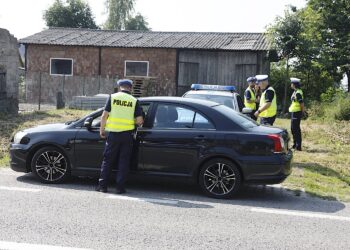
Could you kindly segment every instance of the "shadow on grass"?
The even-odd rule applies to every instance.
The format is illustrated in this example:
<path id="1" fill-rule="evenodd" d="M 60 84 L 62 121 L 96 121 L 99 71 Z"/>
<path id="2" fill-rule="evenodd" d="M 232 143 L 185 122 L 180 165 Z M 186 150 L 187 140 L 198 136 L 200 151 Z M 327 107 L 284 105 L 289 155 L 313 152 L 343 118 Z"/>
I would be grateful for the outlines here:
<path id="1" fill-rule="evenodd" d="M 311 163 L 294 163 L 294 167 L 301 169 L 306 170 L 312 173 L 318 174 L 323 176 L 328 177 L 336 178 L 337 180 L 347 184 L 349 187 L 350 185 L 350 177 L 347 177 L 343 174 L 335 170 L 317 163 Z M 306 193 L 310 194 L 310 195 L 330 200 L 336 200 L 337 198 L 333 196 L 329 195 L 322 195 L 316 192 L 311 191 L 306 189 Z"/>
<path id="2" fill-rule="evenodd" d="M 334 177 L 350 186 L 350 177 L 346 178 L 345 175 L 342 174 L 335 170 L 317 163 L 295 163 L 294 167 L 299 167 L 297 168 L 305 169 L 311 172 L 315 173 L 320 174 L 327 177 Z"/>
<path id="3" fill-rule="evenodd" d="M 312 149 L 306 149 L 305 151 L 308 153 L 328 153 L 331 151 L 326 149 L 320 149 L 314 148 Z"/>

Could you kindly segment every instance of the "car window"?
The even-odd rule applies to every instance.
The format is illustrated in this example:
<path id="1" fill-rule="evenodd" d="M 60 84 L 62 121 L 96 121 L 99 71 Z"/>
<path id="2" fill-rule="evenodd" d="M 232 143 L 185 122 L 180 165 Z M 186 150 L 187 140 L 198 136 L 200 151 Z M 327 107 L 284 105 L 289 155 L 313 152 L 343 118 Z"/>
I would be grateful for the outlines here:
<path id="1" fill-rule="evenodd" d="M 185 97 L 188 98 L 200 99 L 212 101 L 217 103 L 222 104 L 232 109 L 234 109 L 234 106 L 233 97 L 227 96 L 215 95 L 197 94 L 186 94 Z"/>
<path id="2" fill-rule="evenodd" d="M 215 129 L 214 125 L 206 118 L 200 114 L 196 112 L 195 117 L 194 123 L 193 127 L 195 128 L 202 129 Z"/>
<path id="3" fill-rule="evenodd" d="M 157 108 L 155 115 L 154 128 L 180 128 L 182 129 L 187 128 L 210 129 L 214 129 L 214 125 L 206 118 L 202 115 L 195 111 L 183 106 L 170 104 L 160 104 Z"/>
<path id="4" fill-rule="evenodd" d="M 238 125 L 245 128 L 250 128 L 258 126 L 256 122 L 245 115 L 231 109 L 230 109 L 223 105 L 219 105 L 214 107 L 213 108 L 217 110 L 224 115 L 230 119 Z"/>

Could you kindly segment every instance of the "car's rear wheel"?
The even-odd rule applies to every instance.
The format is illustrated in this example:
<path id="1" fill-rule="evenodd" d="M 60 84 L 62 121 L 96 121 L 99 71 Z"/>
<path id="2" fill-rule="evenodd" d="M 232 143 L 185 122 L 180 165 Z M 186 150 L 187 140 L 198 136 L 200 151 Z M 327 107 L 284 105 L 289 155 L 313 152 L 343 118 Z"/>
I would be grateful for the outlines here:
<path id="1" fill-rule="evenodd" d="M 65 154 L 59 149 L 55 147 L 43 147 L 37 151 L 34 155 L 32 159 L 31 166 L 32 172 L 38 177 L 41 182 L 46 183 L 60 183 L 66 180 L 70 175 L 70 166 L 69 161 Z"/>
<path id="2" fill-rule="evenodd" d="M 199 177 L 199 183 L 203 191 L 209 196 L 215 198 L 229 198 L 236 194 L 240 188 L 241 184 L 241 175 L 239 170 L 235 164 L 225 159 L 217 158 L 209 161 L 205 163 L 201 169 Z"/>

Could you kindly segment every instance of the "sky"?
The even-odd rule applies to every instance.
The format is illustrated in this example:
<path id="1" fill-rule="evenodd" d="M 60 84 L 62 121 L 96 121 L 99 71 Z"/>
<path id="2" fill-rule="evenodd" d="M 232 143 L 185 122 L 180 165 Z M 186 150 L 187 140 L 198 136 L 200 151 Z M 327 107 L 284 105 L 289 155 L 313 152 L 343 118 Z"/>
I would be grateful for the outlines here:
<path id="1" fill-rule="evenodd" d="M 204 32 L 263 32 L 266 26 L 272 23 L 277 16 L 283 16 L 287 5 L 292 5 L 302 9 L 306 4 L 306 0 L 136 0 L 135 13 L 139 12 L 145 17 L 153 31 L 181 31 Z M 42 17 L 44 10 L 48 8 L 55 0 L 0 0 L 0 28 L 4 28 L 10 31 L 16 38 L 20 39 L 37 33 L 47 28 Z M 89 3 L 95 18 L 97 25 L 103 24 L 107 17 L 104 2 L 106 0 L 84 0 Z"/>

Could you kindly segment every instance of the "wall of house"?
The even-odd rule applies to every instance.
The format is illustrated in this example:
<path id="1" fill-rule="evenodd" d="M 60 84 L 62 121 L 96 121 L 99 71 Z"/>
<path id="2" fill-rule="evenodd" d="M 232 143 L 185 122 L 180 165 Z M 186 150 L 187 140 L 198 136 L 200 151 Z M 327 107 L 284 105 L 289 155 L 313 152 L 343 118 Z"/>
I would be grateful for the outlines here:
<path id="1" fill-rule="evenodd" d="M 235 85 L 241 93 L 246 87 L 246 80 L 249 76 L 253 76 L 257 74 L 269 74 L 269 63 L 266 57 L 266 52 L 256 51 L 246 51 L 230 52 L 222 51 L 218 52 L 212 51 L 188 50 L 179 51 L 179 69 L 178 84 L 180 93 L 188 90 L 192 83 L 212 84 L 229 85 Z"/>
<path id="2" fill-rule="evenodd" d="M 0 28 L 0 112 L 13 113 L 18 113 L 18 94 L 19 72 L 20 62 L 19 58 L 18 45 L 17 39 L 9 33 L 9 31 Z"/>
<path id="3" fill-rule="evenodd" d="M 28 102 L 37 102 L 40 94 L 41 102 L 55 103 L 57 92 L 63 92 L 67 103 L 73 96 L 82 95 L 94 95 L 100 93 L 112 93 L 116 79 L 125 78 L 124 74 L 125 60 L 138 61 L 149 61 L 149 77 L 145 79 L 153 85 L 148 87 L 150 95 L 175 95 L 176 89 L 175 78 L 176 80 L 176 50 L 172 49 L 150 49 L 128 48 L 109 48 L 66 46 L 28 45 L 27 49 L 26 96 Z M 73 76 L 54 76 L 50 75 L 50 58 L 69 58 L 73 59 Z M 99 58 L 101 58 L 101 68 L 99 68 Z M 98 74 L 101 69 L 101 75 Z M 143 78 L 135 78 L 139 80 Z"/>

